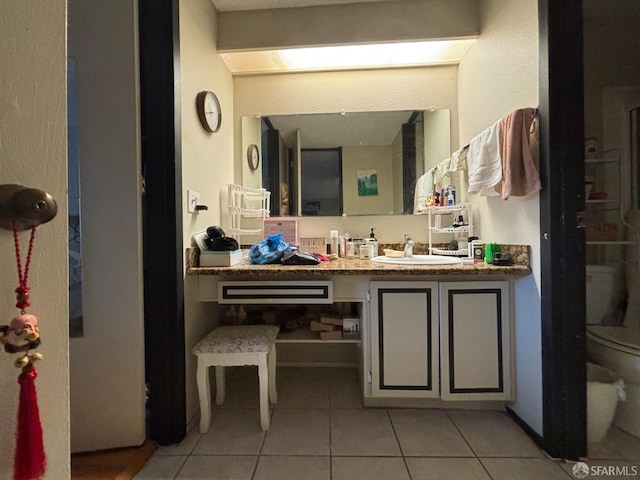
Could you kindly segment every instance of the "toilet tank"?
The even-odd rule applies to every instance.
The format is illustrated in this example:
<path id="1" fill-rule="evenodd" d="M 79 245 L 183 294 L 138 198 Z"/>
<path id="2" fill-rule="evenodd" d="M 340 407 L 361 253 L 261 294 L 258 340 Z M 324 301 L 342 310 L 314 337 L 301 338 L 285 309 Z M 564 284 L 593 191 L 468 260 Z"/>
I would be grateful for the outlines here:
<path id="1" fill-rule="evenodd" d="M 614 301 L 620 294 L 620 282 L 617 276 L 618 269 L 612 265 L 602 265 L 586 265 L 586 320 L 587 324 L 602 324 L 605 317 L 611 308 L 615 308 Z"/>

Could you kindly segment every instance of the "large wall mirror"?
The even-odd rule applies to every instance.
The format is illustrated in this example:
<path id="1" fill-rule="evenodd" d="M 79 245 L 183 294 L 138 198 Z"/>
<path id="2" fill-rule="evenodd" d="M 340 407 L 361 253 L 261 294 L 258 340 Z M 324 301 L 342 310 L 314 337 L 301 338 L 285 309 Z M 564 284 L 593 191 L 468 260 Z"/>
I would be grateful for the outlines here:
<path id="1" fill-rule="evenodd" d="M 413 110 L 377 112 L 352 112 L 242 117 L 242 146 L 260 145 L 260 166 L 254 174 L 254 185 L 258 184 L 271 191 L 271 215 L 319 216 L 354 215 L 387 215 L 412 213 L 416 179 L 426 171 L 450 156 L 450 113 L 448 109 L 429 110 Z"/>

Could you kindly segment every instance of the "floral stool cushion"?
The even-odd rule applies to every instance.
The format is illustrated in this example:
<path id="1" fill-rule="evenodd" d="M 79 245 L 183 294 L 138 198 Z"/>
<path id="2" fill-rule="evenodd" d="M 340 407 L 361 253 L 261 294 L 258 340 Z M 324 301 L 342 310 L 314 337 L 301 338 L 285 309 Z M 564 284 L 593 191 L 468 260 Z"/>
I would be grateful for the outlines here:
<path id="1" fill-rule="evenodd" d="M 274 344 L 279 330 L 279 326 L 269 325 L 242 325 L 240 326 L 227 326 L 217 327 L 199 342 L 193 349 L 193 354 L 220 353 L 246 353 L 269 352 Z"/>

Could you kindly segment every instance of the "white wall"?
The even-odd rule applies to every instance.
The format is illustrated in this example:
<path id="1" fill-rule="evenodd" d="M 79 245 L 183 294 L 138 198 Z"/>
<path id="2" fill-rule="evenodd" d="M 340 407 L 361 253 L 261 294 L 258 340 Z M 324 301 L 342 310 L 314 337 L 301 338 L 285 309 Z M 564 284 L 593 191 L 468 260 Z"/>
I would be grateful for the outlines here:
<path id="1" fill-rule="evenodd" d="M 342 174 L 343 196 L 343 211 L 349 214 L 368 214 L 372 212 L 384 212 L 393 213 L 393 175 L 391 161 L 391 146 L 378 146 L 364 145 L 362 146 L 346 146 L 342 148 Z M 358 196 L 357 179 L 357 173 L 362 170 L 376 170 L 378 181 L 378 195 L 372 196 Z"/>
<path id="2" fill-rule="evenodd" d="M 460 146 L 468 144 L 471 139 L 505 115 L 518 108 L 538 106 L 538 41 L 537 2 L 533 0 L 481 0 L 481 36 L 459 65 L 459 129 Z M 515 292 L 517 400 L 513 406 L 514 411 L 537 432 L 542 434 L 542 389 L 540 291 L 539 195 L 528 198 L 511 198 L 505 202 L 496 197 L 471 198 L 474 211 L 474 223 L 479 224 L 479 235 L 482 240 L 502 243 L 531 245 L 531 262 L 533 274 L 515 281 Z"/>
<path id="3" fill-rule="evenodd" d="M 58 216 L 38 229 L 29 278 L 32 301 L 29 311 L 39 316 L 42 345 L 39 350 L 45 357 L 38 365 L 39 375 L 36 382 L 47 460 L 47 479 L 70 478 L 69 445 L 68 316 L 67 295 L 68 273 L 67 245 L 66 156 L 66 2 L 5 0 L 0 8 L 0 73 L 3 82 L 0 91 L 0 130 L 2 134 L 0 157 L 3 183 L 14 183 L 41 188 L 52 194 L 58 203 Z M 0 351 L 0 430 L 0 478 L 12 478 L 16 420 L 19 390 L 17 379 L 19 372 L 12 364 L 16 356 Z M 18 284 L 11 231 L 0 230 L 0 293 L 0 310 L 5 314 L 0 323 L 6 324 L 17 311 L 13 291 Z M 24 232 L 21 236 L 24 250 L 28 242 Z"/>
<path id="4" fill-rule="evenodd" d="M 182 111 L 183 241 L 185 247 L 193 244 L 190 236 L 212 225 L 221 225 L 226 195 L 226 185 L 233 182 L 233 137 L 234 125 L 233 84 L 232 77 L 216 51 L 216 13 L 210 0 L 181 0 L 180 5 L 180 48 Z M 190 349 L 213 327 L 215 320 L 215 305 L 197 301 L 197 276 L 186 276 L 184 286 L 187 410 L 187 420 L 191 421 L 198 410 L 196 382 L 196 361 Z M 200 125 L 195 106 L 196 94 L 202 90 L 211 90 L 219 97 L 222 113 L 221 129 L 215 133 L 207 133 Z M 201 194 L 201 203 L 208 205 L 208 210 L 193 214 L 186 213 L 186 189 L 195 190 Z"/>
<path id="5" fill-rule="evenodd" d="M 451 111 L 452 145 L 457 145 L 458 99 L 456 66 L 378 70 L 244 76 L 234 78 L 235 169 L 235 178 L 241 180 L 243 176 L 242 170 L 244 165 L 242 148 L 241 122 L 242 116 L 259 114 L 266 115 L 352 111 L 377 111 L 445 108 Z M 427 241 L 426 217 L 403 216 L 363 216 L 345 217 L 299 218 L 299 233 L 310 236 L 328 235 L 330 229 L 348 230 L 354 237 L 367 237 L 371 227 L 375 227 L 379 240 L 385 242 L 400 242 L 403 238 L 401 233 L 408 233 L 417 241 Z"/>

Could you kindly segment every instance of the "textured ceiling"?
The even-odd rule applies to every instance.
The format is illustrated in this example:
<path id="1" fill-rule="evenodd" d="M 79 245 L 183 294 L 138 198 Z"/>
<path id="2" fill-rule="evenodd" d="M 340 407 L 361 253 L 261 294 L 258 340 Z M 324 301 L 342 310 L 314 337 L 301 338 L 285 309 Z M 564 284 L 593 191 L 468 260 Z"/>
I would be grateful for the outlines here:
<path id="1" fill-rule="evenodd" d="M 224 12 L 229 11 L 252 10 L 298 7 L 304 7 L 341 4 L 356 3 L 378 2 L 383 1 L 401 1 L 399 0 L 211 0 L 217 11 Z"/>

